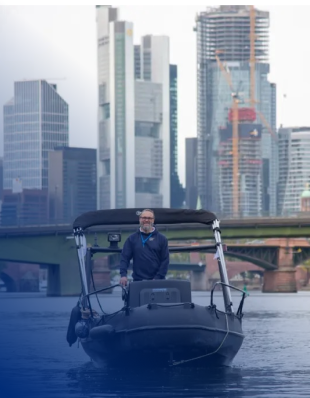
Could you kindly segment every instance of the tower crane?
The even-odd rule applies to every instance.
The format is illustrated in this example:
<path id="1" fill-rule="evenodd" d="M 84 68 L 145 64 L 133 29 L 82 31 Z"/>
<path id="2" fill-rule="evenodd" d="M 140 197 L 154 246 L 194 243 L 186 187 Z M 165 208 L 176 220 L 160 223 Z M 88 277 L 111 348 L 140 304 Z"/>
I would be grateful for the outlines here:
<path id="1" fill-rule="evenodd" d="M 231 91 L 232 101 L 232 151 L 233 173 L 233 217 L 236 218 L 239 216 L 239 130 L 238 124 L 239 108 L 238 110 L 239 102 L 239 98 L 238 93 L 234 91 L 231 76 L 225 68 L 220 59 L 218 54 L 224 52 L 220 50 L 215 50 L 215 57 L 219 67 L 225 78 Z"/>
<path id="2" fill-rule="evenodd" d="M 240 101 L 238 93 L 234 91 L 232 82 L 231 75 L 225 68 L 218 55 L 224 51 L 218 49 L 215 52 L 215 58 L 220 69 L 224 76 L 231 91 L 232 101 L 232 128 L 233 132 L 232 139 L 233 175 L 233 217 L 238 217 L 240 209 L 239 199 L 240 195 L 239 188 L 239 103 Z M 256 99 L 255 69 L 256 61 L 255 45 L 256 35 L 255 31 L 256 29 L 256 11 L 254 6 L 252 5 L 249 12 L 250 20 L 250 100 L 243 100 L 243 102 L 249 102 L 252 111 L 259 116 L 262 123 L 274 139 L 277 140 L 277 136 L 264 116 L 258 109 L 255 109 L 258 102 Z"/>

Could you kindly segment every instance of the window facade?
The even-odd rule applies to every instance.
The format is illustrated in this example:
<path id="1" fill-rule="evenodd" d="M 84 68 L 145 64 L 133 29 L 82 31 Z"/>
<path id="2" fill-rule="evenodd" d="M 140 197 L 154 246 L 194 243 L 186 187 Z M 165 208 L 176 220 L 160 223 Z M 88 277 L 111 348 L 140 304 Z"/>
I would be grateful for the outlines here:
<path id="1" fill-rule="evenodd" d="M 12 189 L 12 183 L 13 179 L 20 178 L 22 182 L 22 187 L 29 189 L 47 189 L 48 185 L 48 152 L 59 146 L 68 146 L 68 137 L 69 133 L 68 120 L 68 105 L 59 95 L 55 89 L 55 86 L 49 84 L 45 81 L 24 81 L 22 82 L 16 82 L 14 86 L 14 99 L 4 106 L 4 189 Z"/>

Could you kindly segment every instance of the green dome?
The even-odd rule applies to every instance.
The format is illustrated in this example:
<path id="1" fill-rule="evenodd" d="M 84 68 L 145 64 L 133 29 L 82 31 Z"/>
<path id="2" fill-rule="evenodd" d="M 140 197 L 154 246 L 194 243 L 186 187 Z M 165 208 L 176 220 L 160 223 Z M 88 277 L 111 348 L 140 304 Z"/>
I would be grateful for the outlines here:
<path id="1" fill-rule="evenodd" d="M 310 190 L 308 189 L 307 189 L 304 191 L 303 192 L 301 196 L 301 198 L 310 198 Z"/>

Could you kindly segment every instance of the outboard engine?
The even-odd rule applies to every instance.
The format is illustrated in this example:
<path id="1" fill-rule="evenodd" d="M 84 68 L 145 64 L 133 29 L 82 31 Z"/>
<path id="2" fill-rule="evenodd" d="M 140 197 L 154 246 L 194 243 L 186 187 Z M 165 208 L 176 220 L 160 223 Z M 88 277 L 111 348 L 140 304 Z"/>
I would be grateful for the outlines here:
<path id="1" fill-rule="evenodd" d="M 88 308 L 83 308 L 85 309 L 80 309 L 81 316 L 80 320 L 76 323 L 75 328 L 75 333 L 78 338 L 83 339 L 88 338 L 89 336 L 90 331 L 97 323 L 100 318 L 101 318 L 97 312 Z"/>
<path id="2" fill-rule="evenodd" d="M 92 311 L 93 317 L 89 316 L 91 315 L 89 308 L 81 309 L 79 301 L 76 306 L 72 309 L 68 328 L 67 333 L 67 341 L 70 347 L 76 342 L 78 338 L 88 338 L 89 332 L 92 327 L 94 322 L 96 322 L 95 318 L 99 317 L 98 313 L 94 310 Z"/>
<path id="3" fill-rule="evenodd" d="M 87 319 L 81 319 L 80 321 L 76 323 L 75 328 L 75 333 L 78 338 L 82 338 L 83 339 L 88 337 L 89 333 L 89 323 Z"/>

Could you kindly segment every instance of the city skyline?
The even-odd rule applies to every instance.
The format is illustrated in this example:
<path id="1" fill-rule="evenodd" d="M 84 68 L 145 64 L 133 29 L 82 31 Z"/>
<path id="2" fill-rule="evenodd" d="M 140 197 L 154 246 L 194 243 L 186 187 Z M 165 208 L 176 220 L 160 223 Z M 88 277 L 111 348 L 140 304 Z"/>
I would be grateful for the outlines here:
<path id="1" fill-rule="evenodd" d="M 13 82 L 25 78 L 29 79 L 44 78 L 57 84 L 59 93 L 70 105 L 70 146 L 97 147 L 96 64 L 96 33 L 95 6 L 91 6 L 61 7 L 54 6 L 40 7 L 1 6 L 0 19 L 0 49 L 2 54 L 9 54 L 0 71 L 1 92 L 0 96 L 1 108 L 10 96 Z M 179 115 L 178 168 L 181 182 L 185 183 L 185 137 L 196 137 L 196 38 L 193 30 L 196 12 L 205 10 L 207 6 L 178 6 L 176 11 L 176 6 L 120 6 L 120 19 L 131 21 L 134 26 L 134 44 L 138 43 L 141 36 L 148 34 L 161 34 L 169 36 L 171 53 L 170 62 L 178 66 Z M 310 12 L 310 8 L 305 6 L 293 7 L 256 5 L 260 9 L 270 11 L 270 58 L 271 72 L 268 79 L 277 84 L 278 94 L 278 128 L 282 123 L 286 126 L 310 125 L 310 116 L 307 110 L 306 88 L 310 83 L 310 77 L 306 71 L 308 54 L 303 47 L 302 37 L 306 36 L 309 29 L 307 22 Z M 294 24 L 294 28 L 286 29 L 288 18 Z M 1 135 L 3 131 L 3 114 L 0 119 Z M 17 35 L 17 25 L 22 33 Z M 165 19 L 159 19 L 164 11 Z M 57 22 L 57 30 L 52 30 Z M 291 72 L 292 79 L 287 78 Z M 1 147 L 0 156 L 4 152 Z"/>

